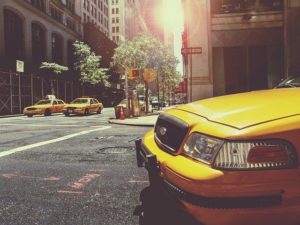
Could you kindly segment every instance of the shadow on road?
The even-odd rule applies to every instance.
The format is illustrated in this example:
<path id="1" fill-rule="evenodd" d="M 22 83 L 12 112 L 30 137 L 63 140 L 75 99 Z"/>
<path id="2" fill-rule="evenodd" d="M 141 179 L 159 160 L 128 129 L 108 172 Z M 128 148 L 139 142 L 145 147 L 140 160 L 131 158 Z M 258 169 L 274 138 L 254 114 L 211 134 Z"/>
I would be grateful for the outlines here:
<path id="1" fill-rule="evenodd" d="M 171 201 L 161 194 L 159 195 L 155 193 L 148 187 L 147 187 L 141 191 L 140 196 L 141 205 L 140 205 L 135 208 L 134 215 L 139 217 L 139 225 L 202 225 L 196 221 L 190 216 L 186 213 L 181 210 L 177 207 Z"/>

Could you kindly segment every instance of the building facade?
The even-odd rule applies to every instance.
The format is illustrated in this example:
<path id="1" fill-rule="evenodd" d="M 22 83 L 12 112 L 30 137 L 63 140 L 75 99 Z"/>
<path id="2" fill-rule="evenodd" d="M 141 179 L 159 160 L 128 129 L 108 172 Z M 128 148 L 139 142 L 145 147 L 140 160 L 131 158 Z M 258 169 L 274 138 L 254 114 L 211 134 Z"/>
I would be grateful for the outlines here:
<path id="1" fill-rule="evenodd" d="M 227 94 L 270 88 L 280 81 L 284 77 L 300 69 L 298 64 L 300 45 L 300 30 L 299 23 L 295 22 L 300 20 L 300 1 L 291 0 L 182 0 L 184 15 L 184 27 L 182 51 L 184 63 L 184 74 L 187 79 L 187 97 L 189 102 L 209 97 Z"/>
<path id="2" fill-rule="evenodd" d="M 102 32 L 107 36 L 109 36 L 109 1 L 107 0 L 77 0 L 81 5 L 81 13 L 82 21 L 85 25 L 87 23 L 91 23 L 93 24 Z"/>
<path id="3" fill-rule="evenodd" d="M 110 10 L 109 15 L 110 19 L 109 23 L 110 29 L 110 38 L 118 44 L 122 41 L 131 40 L 143 32 L 146 32 L 147 30 L 145 23 L 141 15 L 141 5 L 139 0 L 109 0 L 109 6 Z"/>
<path id="4" fill-rule="evenodd" d="M 9 71 L 15 71 L 16 67 L 16 60 L 20 60 L 24 61 L 25 67 L 25 71 L 35 71 L 43 61 L 54 62 L 63 65 L 69 65 L 72 61 L 72 43 L 77 39 L 81 39 L 82 33 L 82 26 L 80 18 L 80 6 L 78 1 L 72 0 L 2 0 L 0 3 L 0 66 L 1 70 Z"/>

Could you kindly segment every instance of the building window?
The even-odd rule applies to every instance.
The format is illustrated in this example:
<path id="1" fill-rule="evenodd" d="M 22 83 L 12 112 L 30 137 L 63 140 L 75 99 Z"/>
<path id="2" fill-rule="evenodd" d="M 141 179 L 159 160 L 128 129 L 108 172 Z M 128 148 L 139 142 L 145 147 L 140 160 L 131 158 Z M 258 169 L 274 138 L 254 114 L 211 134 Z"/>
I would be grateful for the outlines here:
<path id="1" fill-rule="evenodd" d="M 119 14 L 119 8 L 116 8 L 116 14 Z"/>
<path id="2" fill-rule="evenodd" d="M 41 11 L 45 11 L 45 1 L 43 0 L 31 0 L 31 4 L 35 7 L 41 10 Z"/>
<path id="3" fill-rule="evenodd" d="M 90 12 L 90 4 L 89 0 L 87 0 L 86 8 L 88 12 L 89 10 Z"/>
<path id="4" fill-rule="evenodd" d="M 41 63 L 41 62 L 45 61 L 46 57 L 46 50 L 45 33 L 44 29 L 39 25 L 35 23 L 32 23 L 32 61 L 35 66 L 39 66 Z"/>
<path id="5" fill-rule="evenodd" d="M 112 14 L 115 14 L 115 10 L 116 9 L 112 8 Z"/>
<path id="6" fill-rule="evenodd" d="M 9 63 L 7 67 L 11 67 L 15 68 L 15 60 L 18 59 L 23 59 L 24 50 L 23 27 L 23 21 L 18 15 L 11 11 L 6 9 L 4 9 L 4 29 L 5 51 L 5 55 Z"/>
<path id="7" fill-rule="evenodd" d="M 115 27 L 112 27 L 112 33 L 115 33 L 116 32 Z"/>
<path id="8" fill-rule="evenodd" d="M 63 56 L 62 58 L 63 53 L 62 48 L 63 50 L 63 39 L 60 35 L 53 33 L 52 36 L 52 61 L 56 63 L 61 64 L 63 63 Z"/>
<path id="9" fill-rule="evenodd" d="M 73 68 L 74 62 L 75 62 L 74 49 L 73 45 L 74 41 L 72 40 L 68 40 L 67 43 L 67 63 L 69 68 Z"/>
<path id="10" fill-rule="evenodd" d="M 87 23 L 87 15 L 84 13 L 83 12 L 84 18 L 84 24 Z"/>
<path id="11" fill-rule="evenodd" d="M 67 18 L 66 20 L 67 28 L 68 26 L 71 30 L 76 31 L 76 24 L 74 20 L 70 18 Z"/>
<path id="12" fill-rule="evenodd" d="M 283 10 L 283 4 L 284 6 L 283 0 L 211 0 L 211 10 L 212 14 L 234 13 L 240 13 L 250 11 L 266 11 L 279 10 Z"/>
<path id="13" fill-rule="evenodd" d="M 116 23 L 119 23 L 119 17 L 116 17 Z"/>
<path id="14" fill-rule="evenodd" d="M 119 31 L 119 27 L 117 25 L 116 30 L 117 34 Z"/>
<path id="15" fill-rule="evenodd" d="M 112 21 L 112 23 L 115 23 L 115 18 L 113 16 Z"/>
<path id="16" fill-rule="evenodd" d="M 74 5 L 74 0 L 66 0 L 66 7 L 72 12 L 74 12 L 74 8 L 75 10 Z"/>
<path id="17" fill-rule="evenodd" d="M 62 23 L 62 19 L 63 15 L 62 17 L 62 12 L 55 8 L 56 7 L 50 6 L 50 14 L 52 18 L 61 23 Z"/>

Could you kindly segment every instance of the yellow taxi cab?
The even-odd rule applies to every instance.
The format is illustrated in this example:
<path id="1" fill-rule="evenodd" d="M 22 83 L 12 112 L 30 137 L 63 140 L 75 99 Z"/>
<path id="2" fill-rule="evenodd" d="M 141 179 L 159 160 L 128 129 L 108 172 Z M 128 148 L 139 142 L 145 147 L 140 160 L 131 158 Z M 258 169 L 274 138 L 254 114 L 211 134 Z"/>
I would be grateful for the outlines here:
<path id="1" fill-rule="evenodd" d="M 64 114 L 67 116 L 71 115 L 69 114 L 87 115 L 94 112 L 98 114 L 100 114 L 103 108 L 103 104 L 96 99 L 95 98 L 85 97 L 80 97 L 82 98 L 77 98 L 73 100 L 70 104 L 66 104 L 63 110 Z"/>
<path id="2" fill-rule="evenodd" d="M 139 167 L 144 166 L 148 171 L 151 189 L 166 196 L 175 201 L 179 207 L 189 214 L 202 224 L 209 225 L 295 225 L 300 224 L 300 169 L 299 165 L 300 149 L 300 106 L 299 102 L 300 88 L 279 88 L 279 89 L 256 91 L 212 98 L 194 102 L 171 109 L 159 115 L 154 129 L 148 131 L 142 139 L 136 141 L 137 162 Z"/>
<path id="3" fill-rule="evenodd" d="M 61 113 L 63 110 L 65 103 L 64 101 L 59 99 L 54 98 L 50 98 L 48 99 L 43 99 L 39 101 L 35 104 L 31 106 L 25 107 L 23 111 L 23 114 L 29 116 L 27 117 L 31 117 L 34 115 L 42 115 L 49 116 L 53 113 Z"/>

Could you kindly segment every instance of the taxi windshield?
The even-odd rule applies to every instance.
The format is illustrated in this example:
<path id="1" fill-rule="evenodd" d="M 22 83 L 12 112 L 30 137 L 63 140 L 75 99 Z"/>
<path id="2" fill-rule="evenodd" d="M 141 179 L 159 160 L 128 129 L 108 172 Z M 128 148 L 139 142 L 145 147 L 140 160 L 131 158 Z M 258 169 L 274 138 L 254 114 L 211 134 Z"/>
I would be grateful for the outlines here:
<path id="1" fill-rule="evenodd" d="M 37 102 L 36 105 L 40 105 L 51 104 L 51 100 L 41 100 Z"/>
<path id="2" fill-rule="evenodd" d="M 82 99 L 78 98 L 74 100 L 70 103 L 77 104 L 88 104 L 89 102 L 89 100 L 87 99 Z"/>

